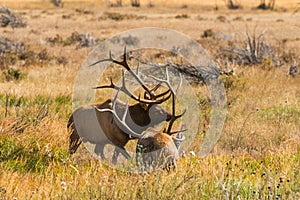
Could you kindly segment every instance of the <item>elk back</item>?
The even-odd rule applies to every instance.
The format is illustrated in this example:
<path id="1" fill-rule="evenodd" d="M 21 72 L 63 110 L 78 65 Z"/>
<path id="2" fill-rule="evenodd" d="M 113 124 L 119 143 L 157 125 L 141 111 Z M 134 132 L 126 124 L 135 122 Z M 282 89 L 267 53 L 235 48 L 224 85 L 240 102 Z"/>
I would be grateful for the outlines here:
<path id="1" fill-rule="evenodd" d="M 165 169 L 170 170 L 171 167 L 176 167 L 176 161 L 179 157 L 178 150 L 171 136 L 161 132 L 157 132 L 154 128 L 148 128 L 143 134 L 143 136 L 138 140 L 136 152 L 136 160 L 138 167 L 140 171 L 151 171 L 159 169 Z"/>

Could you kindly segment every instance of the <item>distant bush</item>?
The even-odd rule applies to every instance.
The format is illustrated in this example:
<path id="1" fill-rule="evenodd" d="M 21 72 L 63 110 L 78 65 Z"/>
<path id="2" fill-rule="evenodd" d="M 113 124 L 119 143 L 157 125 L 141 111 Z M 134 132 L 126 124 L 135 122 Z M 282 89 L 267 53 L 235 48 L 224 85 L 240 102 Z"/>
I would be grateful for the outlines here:
<path id="1" fill-rule="evenodd" d="M 267 0 L 261 0 L 261 3 L 256 7 L 257 9 L 268 10 L 273 10 L 275 6 L 275 0 L 269 0 L 268 4 L 266 1 Z"/>
<path id="2" fill-rule="evenodd" d="M 141 19 L 147 19 L 145 18 L 147 17 L 133 14 L 123 14 L 115 12 L 104 12 L 104 13 L 100 18 L 99 16 L 98 20 L 105 20 L 109 19 L 111 20 L 118 21 L 134 19 L 138 20 Z"/>
<path id="3" fill-rule="evenodd" d="M 19 69 L 9 68 L 8 69 L 2 72 L 2 77 L 3 75 L 4 80 L 9 81 L 17 81 L 22 79 L 27 75 Z"/>
<path id="4" fill-rule="evenodd" d="M 53 45 L 62 44 L 63 46 L 67 46 L 77 44 L 76 48 L 91 47 L 96 45 L 99 41 L 100 40 L 96 39 L 93 37 L 88 33 L 79 33 L 75 31 L 68 38 L 64 39 L 58 34 L 57 33 L 54 37 L 50 37 L 46 38 L 46 40 L 49 44 Z"/>
<path id="5" fill-rule="evenodd" d="M 46 50 L 47 49 L 43 49 L 39 52 L 36 52 L 32 51 L 28 45 L 26 45 L 22 42 L 14 41 L 9 39 L 5 37 L 0 37 L 0 69 L 6 69 L 11 66 L 14 65 L 18 64 L 19 67 L 26 66 L 43 63 L 46 61 L 50 60 L 51 58 Z M 23 62 L 18 62 L 18 61 L 22 61 Z"/>
<path id="6" fill-rule="evenodd" d="M 51 44 L 54 45 L 63 43 L 63 38 L 58 34 L 57 33 L 54 37 L 50 37 L 46 38 L 46 42 Z"/>
<path id="7" fill-rule="evenodd" d="M 0 6 L 0 19 L 1 27 L 12 26 L 10 27 L 16 28 L 21 27 L 25 27 L 26 25 L 25 21 L 18 16 L 10 9 L 6 7 L 2 6 Z"/>
<path id="8" fill-rule="evenodd" d="M 77 8 L 74 10 L 78 13 L 86 15 L 89 14 L 93 14 L 93 12 L 88 10 L 84 10 L 83 8 Z"/>
<path id="9" fill-rule="evenodd" d="M 174 17 L 177 19 L 186 19 L 191 17 L 187 14 L 179 14 Z"/>
<path id="10" fill-rule="evenodd" d="M 204 30 L 203 34 L 200 36 L 203 38 L 213 37 L 214 35 L 214 33 L 212 29 L 207 29 L 205 30 Z"/>
<path id="11" fill-rule="evenodd" d="M 63 7 L 63 2 L 60 0 L 51 0 L 51 2 L 54 6 L 59 7 Z"/>
<path id="12" fill-rule="evenodd" d="M 250 65 L 262 64 L 263 63 L 267 60 L 271 60 L 271 65 L 275 64 L 276 65 L 280 65 L 280 63 L 276 50 L 264 37 L 265 32 L 260 33 L 262 34 L 256 35 L 255 33 L 251 35 L 247 32 L 244 35 L 244 39 L 231 43 L 231 46 L 229 46 L 224 49 L 228 54 L 225 53 L 225 56 L 239 64 Z"/>
<path id="13" fill-rule="evenodd" d="M 237 10 L 235 9 L 240 9 L 243 7 L 240 5 L 235 1 L 235 2 L 232 0 L 227 0 L 225 1 L 226 3 L 226 7 L 227 5 L 228 9 Z"/>

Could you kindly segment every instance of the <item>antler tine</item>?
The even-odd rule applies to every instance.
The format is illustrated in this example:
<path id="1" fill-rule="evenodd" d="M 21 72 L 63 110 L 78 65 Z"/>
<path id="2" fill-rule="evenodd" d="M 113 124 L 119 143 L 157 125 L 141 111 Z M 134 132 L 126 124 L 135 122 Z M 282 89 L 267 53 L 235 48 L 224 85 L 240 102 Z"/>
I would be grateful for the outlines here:
<path id="1" fill-rule="evenodd" d="M 166 132 L 170 135 L 172 134 L 171 130 L 174 123 L 176 119 L 177 119 L 183 116 L 185 113 L 187 109 L 184 110 L 180 115 L 176 115 L 176 110 L 175 106 L 176 102 L 176 98 L 178 91 L 182 84 L 182 78 L 181 74 L 179 74 L 180 78 L 180 81 L 177 87 L 176 92 L 174 90 L 170 82 L 168 67 L 166 67 L 166 79 L 162 79 L 155 77 L 151 75 L 148 77 L 150 77 L 162 83 L 165 83 L 171 92 L 172 98 L 172 116 L 170 121 L 169 124 L 168 128 Z"/>
<path id="2" fill-rule="evenodd" d="M 176 134 L 175 133 L 177 134 L 175 138 L 174 136 L 173 139 L 174 142 L 177 147 L 178 148 L 179 148 L 181 141 L 182 143 L 185 139 L 185 137 L 182 133 L 187 130 L 185 127 L 184 123 L 183 125 L 182 125 L 180 130 L 175 132 L 172 132 L 172 134 Z"/>
<path id="3" fill-rule="evenodd" d="M 94 106 L 96 110 L 98 110 L 100 112 L 111 112 L 114 116 L 118 123 L 122 125 L 126 129 L 125 133 L 126 133 L 130 136 L 128 137 L 133 137 L 140 138 L 141 136 L 141 134 L 139 134 L 133 131 L 125 122 L 128 111 L 128 101 L 126 104 L 125 110 L 123 116 L 120 118 L 117 113 L 116 110 L 116 103 L 118 95 L 120 91 L 120 89 L 119 89 L 116 94 L 113 100 L 112 105 L 112 109 L 106 109 L 108 108 L 102 109 L 100 109 L 95 106 Z"/>
<path id="4" fill-rule="evenodd" d="M 111 51 L 109 51 L 109 58 L 99 60 L 89 65 L 89 67 L 93 66 L 101 62 L 104 62 L 109 61 L 122 66 L 127 70 L 130 71 L 131 69 L 130 70 L 129 66 L 127 62 L 126 53 L 126 48 L 125 46 L 124 51 L 123 59 L 122 61 L 118 61 L 114 59 L 113 59 Z"/>
<path id="5" fill-rule="evenodd" d="M 162 82 L 159 82 L 156 86 L 151 89 L 151 91 L 155 91 L 161 86 Z"/>
<path id="6" fill-rule="evenodd" d="M 166 90 L 166 91 L 157 95 L 155 95 L 155 99 L 162 97 L 166 95 L 170 92 L 170 90 Z M 154 92 L 161 86 L 162 82 L 160 82 L 149 91 Z M 166 98 L 161 102 L 168 100 L 169 98 L 170 96 L 171 98 L 171 94 Z M 146 93 L 147 95 L 146 91 L 144 94 L 144 98 L 146 98 Z"/>
<path id="7" fill-rule="evenodd" d="M 159 100 L 143 99 L 140 98 L 140 94 L 138 97 L 133 94 L 127 89 L 125 81 L 125 73 L 122 69 L 122 86 L 120 87 L 114 84 L 111 77 L 110 78 L 110 85 L 106 85 L 102 86 L 93 87 L 93 89 L 97 89 L 110 88 L 122 91 L 124 93 L 133 99 L 139 102 L 149 104 L 154 104 L 154 103 L 158 104 L 162 103 L 168 99 L 170 98 L 171 94 L 164 98 Z M 159 95 L 165 96 L 163 95 L 165 95 L 170 91 L 167 91 L 165 92 Z"/>
<path id="8" fill-rule="evenodd" d="M 128 65 L 127 63 L 126 50 L 126 46 L 124 46 L 123 60 L 123 61 L 128 68 L 127 70 L 130 71 L 131 70 Z"/>
<path id="9" fill-rule="evenodd" d="M 139 66 L 137 66 L 136 71 L 137 76 L 139 76 Z"/>
<path id="10" fill-rule="evenodd" d="M 170 83 L 169 78 L 168 67 L 166 67 L 166 79 L 161 79 L 156 77 L 152 75 L 149 75 L 149 77 L 150 77 L 157 81 L 161 83 L 165 83 L 171 92 L 171 94 L 172 92 L 175 96 L 176 94 L 173 89 Z M 181 74 L 180 77 L 181 79 Z"/>
<path id="11" fill-rule="evenodd" d="M 175 131 L 169 133 L 169 135 L 171 135 L 181 133 L 187 131 L 189 129 L 183 129 Z"/>
<path id="12" fill-rule="evenodd" d="M 158 84 L 165 83 L 173 95 L 176 96 L 178 91 L 182 84 L 182 78 L 181 74 L 179 74 L 180 80 L 180 81 L 177 87 L 176 92 L 174 90 L 171 84 L 170 83 L 169 76 L 168 67 L 166 67 L 166 79 L 161 79 L 156 77 L 152 75 L 149 75 L 149 77 L 150 77 L 159 82 L 161 82 Z"/>
<path id="13" fill-rule="evenodd" d="M 175 116 L 175 119 L 177 119 L 181 117 L 186 113 L 187 109 L 186 107 L 181 114 Z"/>
<path id="14" fill-rule="evenodd" d="M 124 114 L 122 120 L 122 122 L 126 123 L 125 122 L 126 116 L 128 112 L 128 102 L 127 100 L 125 109 Z"/>
<path id="15" fill-rule="evenodd" d="M 91 88 L 93 89 L 97 89 L 110 88 L 117 89 L 117 90 L 121 88 L 117 86 L 113 83 L 111 76 L 110 78 L 110 85 L 98 86 Z"/>

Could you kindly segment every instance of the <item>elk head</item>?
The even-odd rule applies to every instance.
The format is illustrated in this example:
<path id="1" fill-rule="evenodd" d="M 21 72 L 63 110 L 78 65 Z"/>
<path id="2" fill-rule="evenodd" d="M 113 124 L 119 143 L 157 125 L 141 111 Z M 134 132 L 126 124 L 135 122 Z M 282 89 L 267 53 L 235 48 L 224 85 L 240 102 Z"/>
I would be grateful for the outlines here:
<path id="1" fill-rule="evenodd" d="M 150 89 L 143 81 L 139 76 L 139 72 L 135 73 L 129 66 L 127 62 L 126 51 L 126 47 L 124 47 L 123 61 L 118 61 L 112 58 L 111 51 L 109 54 L 109 58 L 100 60 L 90 65 L 91 66 L 98 64 L 100 62 L 108 61 L 117 64 L 121 66 L 132 75 L 132 76 L 144 90 L 144 99 L 141 99 L 140 95 L 137 96 L 130 92 L 126 86 L 125 77 L 125 73 L 122 69 L 122 85 L 118 86 L 113 83 L 112 78 L 110 78 L 110 85 L 108 85 L 93 87 L 96 89 L 111 88 L 124 93 L 130 97 L 134 100 L 140 103 L 140 106 L 144 108 L 148 113 L 152 121 L 151 124 L 157 124 L 158 122 L 167 121 L 171 120 L 171 115 L 164 110 L 159 104 L 160 104 L 168 100 L 172 96 L 170 89 L 166 90 L 166 91 L 159 94 L 155 94 L 155 92 L 161 85 L 161 83 L 157 84 L 154 88 Z"/>

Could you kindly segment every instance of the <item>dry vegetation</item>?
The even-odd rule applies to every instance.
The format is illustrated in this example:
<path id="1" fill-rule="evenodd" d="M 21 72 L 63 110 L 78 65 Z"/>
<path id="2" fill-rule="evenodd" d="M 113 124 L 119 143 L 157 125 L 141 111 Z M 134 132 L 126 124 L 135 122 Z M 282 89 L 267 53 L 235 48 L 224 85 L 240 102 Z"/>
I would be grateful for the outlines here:
<path id="1" fill-rule="evenodd" d="M 300 14 L 293 11 L 298 7 L 295 1 L 277 1 L 273 11 L 252 10 L 259 3 L 239 1 L 244 8 L 232 11 L 227 9 L 223 1 L 211 1 L 207 3 L 196 1 L 175 1 L 152 0 L 153 7 L 149 8 L 141 1 L 141 8 L 131 8 L 128 1 L 123 1 L 124 7 L 109 8 L 105 2 L 88 0 L 74 3 L 70 0 L 65 0 L 62 8 L 56 8 L 48 1 L 31 1 L 27 3 L 9 0 L 4 3 L 26 22 L 26 26 L 18 27 L 5 26 L 0 28 L 0 164 L 0 199 L 241 199 L 300 199 L 300 75 L 296 64 L 300 62 L 300 37 L 299 33 L 300 21 Z M 72 111 L 72 93 L 77 71 L 94 45 L 122 31 L 143 26 L 153 26 L 174 29 L 187 35 L 202 44 L 220 68 L 227 93 L 227 115 L 221 138 L 211 154 L 204 158 L 193 157 L 188 155 L 180 160 L 177 171 L 167 173 L 160 171 L 144 175 L 132 174 L 110 168 L 93 158 L 82 146 L 72 158 L 68 154 L 68 136 L 66 128 L 67 120 Z M 201 95 L 204 85 L 196 83 L 192 85 L 199 96 L 201 120 L 199 138 L 203 136 L 209 122 L 209 97 Z M 198 151 L 199 145 L 196 140 L 190 150 Z M 290 66 L 296 66 L 293 75 L 289 75 Z M 89 42 L 82 45 L 86 38 Z M 217 2 L 218 10 L 214 10 Z"/>

